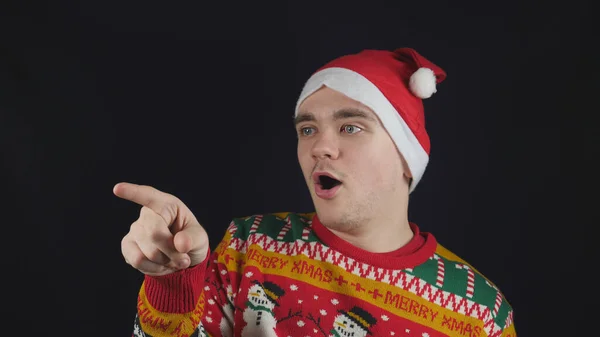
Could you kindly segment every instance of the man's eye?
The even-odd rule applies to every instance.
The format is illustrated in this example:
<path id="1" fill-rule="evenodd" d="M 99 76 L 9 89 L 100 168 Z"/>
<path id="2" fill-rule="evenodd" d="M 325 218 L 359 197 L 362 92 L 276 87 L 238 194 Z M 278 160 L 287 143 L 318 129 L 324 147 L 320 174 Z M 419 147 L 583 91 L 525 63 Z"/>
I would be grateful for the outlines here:
<path id="1" fill-rule="evenodd" d="M 342 131 L 343 131 L 350 134 L 358 132 L 361 130 L 359 127 L 352 125 L 345 125 L 344 127 L 343 125 Z"/>
<path id="2" fill-rule="evenodd" d="M 312 134 L 313 130 L 314 132 L 313 128 L 309 127 L 303 127 L 305 128 L 301 128 L 300 131 L 301 135 L 307 136 Z"/>

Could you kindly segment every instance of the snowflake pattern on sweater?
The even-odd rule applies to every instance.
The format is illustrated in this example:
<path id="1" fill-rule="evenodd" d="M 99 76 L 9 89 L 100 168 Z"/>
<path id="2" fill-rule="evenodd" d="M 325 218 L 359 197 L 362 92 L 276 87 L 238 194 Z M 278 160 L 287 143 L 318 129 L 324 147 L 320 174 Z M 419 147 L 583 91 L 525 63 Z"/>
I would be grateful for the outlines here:
<path id="1" fill-rule="evenodd" d="M 315 214 L 280 213 L 252 216 L 233 220 L 220 243 L 204 263 L 180 272 L 160 277 L 146 277 L 138 295 L 138 310 L 135 318 L 133 336 L 157 337 L 162 336 L 234 336 L 238 337 L 257 336 L 324 336 L 328 337 L 407 336 L 433 337 L 438 336 L 516 336 L 512 309 L 498 288 L 470 265 L 440 245 L 430 233 L 422 233 L 415 224 L 411 224 L 416 237 L 410 242 L 418 245 L 398 256 L 365 252 L 342 241 L 321 224 Z"/>

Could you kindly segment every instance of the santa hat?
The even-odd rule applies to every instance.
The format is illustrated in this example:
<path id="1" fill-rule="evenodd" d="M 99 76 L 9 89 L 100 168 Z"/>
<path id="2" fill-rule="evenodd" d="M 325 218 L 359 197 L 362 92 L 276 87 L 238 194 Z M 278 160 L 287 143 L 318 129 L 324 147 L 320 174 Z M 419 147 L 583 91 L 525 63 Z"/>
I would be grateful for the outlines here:
<path id="1" fill-rule="evenodd" d="M 430 140 L 425 127 L 424 109 L 422 100 L 431 97 L 437 90 L 436 86 L 446 78 L 445 71 L 410 48 L 399 48 L 392 51 L 378 50 L 364 50 L 355 54 L 346 55 L 333 60 L 318 69 L 305 84 L 296 105 L 295 114 L 299 113 L 298 108 L 305 99 L 323 86 L 333 89 L 369 107 L 376 113 L 407 163 L 413 178 L 410 188 L 410 193 L 414 190 L 423 175 L 429 160 L 430 148 Z"/>

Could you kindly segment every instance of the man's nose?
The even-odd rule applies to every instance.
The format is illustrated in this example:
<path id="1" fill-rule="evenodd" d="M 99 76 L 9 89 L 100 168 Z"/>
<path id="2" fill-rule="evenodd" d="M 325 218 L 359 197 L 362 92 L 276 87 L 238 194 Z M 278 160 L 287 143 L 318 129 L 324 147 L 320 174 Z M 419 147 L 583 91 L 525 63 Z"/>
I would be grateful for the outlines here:
<path id="1" fill-rule="evenodd" d="M 330 132 L 325 132 L 318 135 L 312 149 L 312 154 L 315 159 L 337 159 L 339 155 L 339 146 L 337 138 Z"/>

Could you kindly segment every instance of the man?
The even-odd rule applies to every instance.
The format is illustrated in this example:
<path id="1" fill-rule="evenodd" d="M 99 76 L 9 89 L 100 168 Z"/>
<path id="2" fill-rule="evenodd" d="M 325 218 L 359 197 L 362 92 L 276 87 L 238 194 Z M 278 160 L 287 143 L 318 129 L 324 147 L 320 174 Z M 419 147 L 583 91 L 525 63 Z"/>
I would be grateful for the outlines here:
<path id="1" fill-rule="evenodd" d="M 260 214 L 232 220 L 223 238 L 214 252 L 210 252 L 207 234 L 189 209 L 176 197 L 147 186 L 122 183 L 114 187 L 115 195 L 142 205 L 140 216 L 122 242 L 122 252 L 127 262 L 146 275 L 140 291 L 134 329 L 134 336 L 395 336 L 516 336 L 511 307 L 497 287 L 467 263 L 440 245 L 432 234 L 423 232 L 407 216 L 409 194 L 416 188 L 427 166 L 430 144 L 424 124 L 423 99 L 430 97 L 446 76 L 443 70 L 409 47 L 392 51 L 368 50 L 334 59 L 314 73 L 304 86 L 295 110 L 295 125 L 298 136 L 298 158 L 315 207 L 315 213 Z"/>

